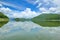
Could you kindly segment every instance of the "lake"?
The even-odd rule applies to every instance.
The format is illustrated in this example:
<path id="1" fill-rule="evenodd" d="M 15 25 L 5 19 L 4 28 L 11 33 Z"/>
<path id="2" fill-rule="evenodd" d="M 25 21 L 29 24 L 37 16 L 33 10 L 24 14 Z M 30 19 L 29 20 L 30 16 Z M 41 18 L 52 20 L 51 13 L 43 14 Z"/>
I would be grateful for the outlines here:
<path id="1" fill-rule="evenodd" d="M 9 21 L 7 24 L 4 25 L 0 28 L 0 40 L 60 40 L 60 25 L 58 25 L 54 27 L 52 26 L 52 27 L 49 27 L 49 25 L 47 27 L 45 27 L 43 25 L 40 25 L 31 21 L 18 21 L 17 23 L 16 21 Z M 44 24 L 44 23 L 41 23 Z M 56 23 L 56 22 L 55 22 Z M 46 23 L 45 24 L 46 24 Z M 51 25 L 51 24 L 50 24 Z M 45 25 L 46 26 L 46 25 Z"/>

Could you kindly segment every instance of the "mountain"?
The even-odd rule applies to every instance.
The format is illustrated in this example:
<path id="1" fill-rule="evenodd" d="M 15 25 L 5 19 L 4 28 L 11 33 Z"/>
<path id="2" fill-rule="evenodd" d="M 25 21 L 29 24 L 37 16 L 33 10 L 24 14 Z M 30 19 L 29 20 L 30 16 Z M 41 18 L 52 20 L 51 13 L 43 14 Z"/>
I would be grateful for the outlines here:
<path id="1" fill-rule="evenodd" d="M 7 16 L 0 12 L 0 27 L 1 27 L 9 21 L 9 18 Z"/>
<path id="2" fill-rule="evenodd" d="M 31 21 L 31 19 L 21 18 L 14 18 L 15 21 Z"/>
<path id="3" fill-rule="evenodd" d="M 50 26 L 50 27 L 55 26 L 60 26 L 60 14 L 42 14 L 38 16 L 33 18 L 32 20 L 33 22 L 38 24 L 42 26 L 47 26 L 45 27 Z"/>
<path id="4" fill-rule="evenodd" d="M 35 23 L 41 25 L 39 26 L 48 27 L 55 27 L 60 26 L 60 14 L 42 14 L 40 15 L 35 17 L 31 19 L 19 18 L 14 18 L 15 21 L 33 21 Z"/>
<path id="5" fill-rule="evenodd" d="M 38 16 L 33 18 L 32 20 L 43 21 L 44 21 L 47 20 L 45 21 L 52 20 L 60 20 L 60 14 L 42 14 Z"/>

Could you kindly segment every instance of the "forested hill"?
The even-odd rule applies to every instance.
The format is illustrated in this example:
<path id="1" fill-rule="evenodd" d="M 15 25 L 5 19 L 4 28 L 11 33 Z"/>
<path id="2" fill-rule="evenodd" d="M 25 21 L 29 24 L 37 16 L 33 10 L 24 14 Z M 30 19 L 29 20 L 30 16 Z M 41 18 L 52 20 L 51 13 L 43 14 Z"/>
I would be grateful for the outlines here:
<path id="1" fill-rule="evenodd" d="M 60 20 L 60 14 L 42 14 L 32 19 L 34 21 L 44 21 L 47 20 L 45 21 L 50 20 Z"/>
<path id="2" fill-rule="evenodd" d="M 1 28 L 4 24 L 8 23 L 9 19 L 7 16 L 0 12 L 0 26 Z"/>
<path id="3" fill-rule="evenodd" d="M 7 16 L 0 12 L 0 18 L 9 18 Z"/>

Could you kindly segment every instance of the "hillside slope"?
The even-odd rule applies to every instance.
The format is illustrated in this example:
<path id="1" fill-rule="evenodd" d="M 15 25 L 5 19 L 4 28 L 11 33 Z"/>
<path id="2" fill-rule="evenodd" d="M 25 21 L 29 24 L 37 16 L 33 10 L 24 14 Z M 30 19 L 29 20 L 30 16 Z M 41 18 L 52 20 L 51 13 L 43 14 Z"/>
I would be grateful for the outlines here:
<path id="1" fill-rule="evenodd" d="M 7 16 L 0 12 L 0 27 L 1 27 L 9 21 L 9 18 Z"/>
<path id="2" fill-rule="evenodd" d="M 60 26 L 60 14 L 42 14 L 32 19 L 33 22 L 38 24 L 42 26 L 52 26 L 50 27 L 55 26 Z"/>

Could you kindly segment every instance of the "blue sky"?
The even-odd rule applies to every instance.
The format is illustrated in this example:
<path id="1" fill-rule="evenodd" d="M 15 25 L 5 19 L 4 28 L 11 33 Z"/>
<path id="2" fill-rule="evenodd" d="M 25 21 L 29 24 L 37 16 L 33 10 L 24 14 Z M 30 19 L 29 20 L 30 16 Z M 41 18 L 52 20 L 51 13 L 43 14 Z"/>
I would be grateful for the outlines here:
<path id="1" fill-rule="evenodd" d="M 34 4 L 36 0 L 33 0 L 33 3 L 30 3 L 26 0 L 2 0 L 0 1 L 8 4 L 13 5 L 14 5 L 20 8 L 14 8 L 19 10 L 24 10 L 26 8 L 31 8 L 31 10 L 38 11 L 40 9 L 36 7 L 39 6 L 39 3 Z M 55 7 L 57 6 L 50 1 L 49 4 L 45 3 L 44 0 L 40 0 L 40 3 L 42 3 L 40 7 L 46 7 L 44 8 L 49 9 L 51 7 Z M 8 6 L 8 7 L 13 9 L 13 7 L 12 7 L 8 5 L 5 5 L 6 8 Z M 47 5 L 46 6 L 46 4 L 47 4 Z"/>
<path id="2" fill-rule="evenodd" d="M 24 18 L 25 17 L 25 18 L 32 18 L 40 14 L 42 14 L 42 13 L 60 13 L 59 11 L 60 11 L 60 5 L 59 4 L 60 3 L 59 0 L 0 0 L 0 8 L 1 10 L 0 11 L 3 12 L 8 15 L 9 17 L 18 17 L 21 18 L 21 17 Z M 7 12 L 7 11 L 9 11 Z M 26 14 L 24 15 L 24 14 Z M 1 6 L 2 5 L 2 6 Z M 5 10 L 4 9 L 5 9 Z M 2 11 L 3 10 L 3 11 Z M 5 12 L 4 11 L 5 11 Z"/>
<path id="3" fill-rule="evenodd" d="M 2 0 L 0 1 L 6 3 L 17 6 L 17 7 L 19 7 L 14 9 L 22 10 L 26 9 L 27 8 L 31 8 L 31 10 L 37 11 L 39 9 L 35 7 L 37 6 L 35 5 L 34 5 L 26 1 L 22 0 Z M 10 7 L 9 8 L 13 9 L 15 8 L 14 7 L 7 5 L 3 5 L 6 7 Z"/>

